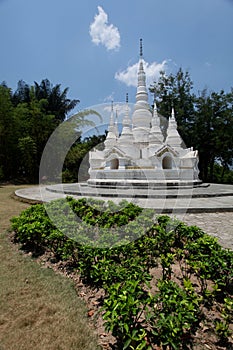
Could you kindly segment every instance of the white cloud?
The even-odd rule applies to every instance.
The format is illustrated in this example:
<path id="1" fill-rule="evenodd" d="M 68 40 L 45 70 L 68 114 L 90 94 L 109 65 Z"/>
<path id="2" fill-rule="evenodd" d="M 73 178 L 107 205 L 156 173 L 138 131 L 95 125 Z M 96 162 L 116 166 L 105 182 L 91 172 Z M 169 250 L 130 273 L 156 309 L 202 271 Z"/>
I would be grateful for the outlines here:
<path id="1" fill-rule="evenodd" d="M 116 27 L 112 24 L 108 24 L 108 16 L 105 12 L 102 7 L 98 6 L 98 11 L 99 13 L 94 17 L 94 21 L 91 23 L 89 32 L 93 43 L 97 45 L 101 44 L 105 46 L 108 50 L 117 50 L 120 46 L 120 34 L 118 28 Z"/>
<path id="2" fill-rule="evenodd" d="M 144 70 L 146 74 L 147 82 L 146 80 L 147 86 L 148 86 L 158 79 L 160 71 L 165 70 L 167 62 L 165 59 L 162 63 L 153 62 L 150 64 L 144 60 L 143 59 Z M 136 87 L 137 83 L 138 63 L 133 64 L 135 65 L 128 66 L 126 70 L 118 72 L 115 75 L 115 79 L 116 79 L 124 83 L 128 86 L 132 86 Z"/>

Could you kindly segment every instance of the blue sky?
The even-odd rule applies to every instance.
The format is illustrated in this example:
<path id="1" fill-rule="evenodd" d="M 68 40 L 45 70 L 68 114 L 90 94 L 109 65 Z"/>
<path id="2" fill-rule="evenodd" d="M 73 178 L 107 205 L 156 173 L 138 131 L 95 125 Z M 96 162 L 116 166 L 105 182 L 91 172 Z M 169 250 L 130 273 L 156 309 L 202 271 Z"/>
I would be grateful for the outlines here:
<path id="1" fill-rule="evenodd" d="M 0 34 L 1 38 L 0 65 L 0 81 L 6 81 L 9 87 L 16 89 L 18 80 L 22 79 L 31 85 L 47 77 L 54 85 L 60 83 L 63 88 L 69 87 L 69 97 L 81 99 L 77 109 L 81 109 L 112 100 L 124 101 L 126 92 L 129 92 L 129 102 L 133 103 L 135 98 L 135 66 L 139 58 L 139 39 L 143 37 L 143 43 L 145 64 L 148 75 L 148 82 L 155 80 L 161 67 L 169 73 L 177 71 L 179 67 L 189 70 L 196 92 L 206 87 L 210 90 L 217 91 L 224 89 L 227 93 L 233 85 L 233 0 L 140 0 L 129 1 L 91 0 L 86 1 L 70 0 L 0 0 Z"/>

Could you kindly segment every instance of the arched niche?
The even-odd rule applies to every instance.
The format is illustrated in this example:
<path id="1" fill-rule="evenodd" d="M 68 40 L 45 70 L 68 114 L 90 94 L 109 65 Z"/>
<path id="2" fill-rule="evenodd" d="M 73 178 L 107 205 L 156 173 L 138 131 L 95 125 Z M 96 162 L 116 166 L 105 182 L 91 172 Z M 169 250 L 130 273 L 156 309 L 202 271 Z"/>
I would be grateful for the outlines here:
<path id="1" fill-rule="evenodd" d="M 165 169 L 172 169 L 173 167 L 173 160 L 171 156 L 168 155 L 164 157 L 162 161 L 162 168 Z"/>
<path id="2" fill-rule="evenodd" d="M 117 169 L 119 168 L 119 160 L 116 158 L 115 158 L 111 160 L 110 163 L 110 169 L 114 169 L 112 170 Z"/>

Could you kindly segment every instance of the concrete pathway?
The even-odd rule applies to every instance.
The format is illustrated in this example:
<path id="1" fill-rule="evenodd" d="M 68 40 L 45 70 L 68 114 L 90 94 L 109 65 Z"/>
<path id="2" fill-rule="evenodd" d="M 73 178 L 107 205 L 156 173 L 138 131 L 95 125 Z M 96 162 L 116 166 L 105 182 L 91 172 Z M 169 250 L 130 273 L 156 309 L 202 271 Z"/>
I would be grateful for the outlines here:
<path id="1" fill-rule="evenodd" d="M 76 198 L 89 197 L 98 197 L 98 199 L 109 200 L 115 201 L 117 203 L 124 199 L 135 203 L 144 208 L 151 208 L 155 209 L 159 212 L 168 213 L 215 212 L 224 211 L 233 211 L 233 185 L 224 185 L 212 184 L 196 188 L 184 189 L 151 190 L 130 188 L 130 189 L 93 188 L 86 186 L 83 184 L 56 184 L 58 185 L 39 186 L 22 189 L 16 191 L 16 195 L 23 198 L 45 202 L 60 198 L 65 198 L 68 194 Z"/>
<path id="2" fill-rule="evenodd" d="M 177 215 L 176 217 L 189 225 L 194 225 L 200 227 L 205 232 L 213 236 L 218 238 L 219 243 L 224 247 L 233 250 L 233 212 L 217 212 L 207 213 L 203 212 L 201 213 L 188 213 L 180 217 Z"/>

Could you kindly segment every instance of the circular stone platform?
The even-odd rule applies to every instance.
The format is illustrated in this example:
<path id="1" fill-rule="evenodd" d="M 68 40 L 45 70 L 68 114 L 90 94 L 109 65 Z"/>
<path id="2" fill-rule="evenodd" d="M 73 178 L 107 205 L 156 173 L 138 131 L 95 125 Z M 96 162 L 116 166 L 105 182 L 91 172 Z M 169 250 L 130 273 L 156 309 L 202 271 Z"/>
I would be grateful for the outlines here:
<path id="1" fill-rule="evenodd" d="M 73 184 L 62 184 L 38 186 L 17 190 L 15 194 L 19 197 L 29 200 L 33 200 L 39 202 L 48 202 L 55 199 L 71 196 L 75 198 L 92 197 L 104 200 L 111 200 L 117 203 L 124 199 L 134 203 L 144 208 L 153 208 L 160 213 L 192 213 L 228 211 L 233 211 L 233 185 L 211 184 L 203 184 L 199 187 L 195 188 L 181 188 L 174 189 L 170 188 L 164 189 L 144 189 L 126 188 L 122 189 L 104 188 L 98 188 L 90 187 L 85 183 L 75 183 Z"/>

